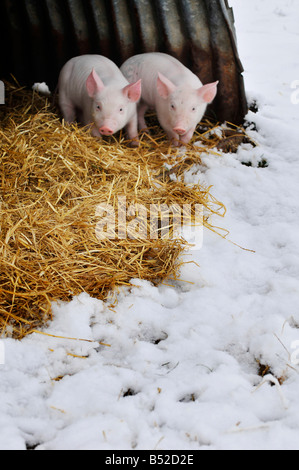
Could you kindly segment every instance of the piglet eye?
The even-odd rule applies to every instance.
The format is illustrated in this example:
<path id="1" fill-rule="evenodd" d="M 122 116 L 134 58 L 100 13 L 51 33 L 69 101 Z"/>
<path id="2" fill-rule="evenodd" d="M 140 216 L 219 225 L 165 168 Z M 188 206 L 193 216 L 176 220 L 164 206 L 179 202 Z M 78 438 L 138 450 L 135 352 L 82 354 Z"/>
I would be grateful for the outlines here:
<path id="1" fill-rule="evenodd" d="M 194 108 L 193 106 L 192 111 L 195 112 L 196 110 L 195 106 Z"/>
<path id="2" fill-rule="evenodd" d="M 99 105 L 97 105 L 96 108 L 97 110 L 101 110 L 101 106 Z"/>
<path id="3" fill-rule="evenodd" d="M 123 108 L 119 108 L 121 109 L 118 111 L 123 112 Z"/>
<path id="4" fill-rule="evenodd" d="M 171 109 L 174 110 L 175 110 L 175 105 L 173 104 L 171 104 Z"/>

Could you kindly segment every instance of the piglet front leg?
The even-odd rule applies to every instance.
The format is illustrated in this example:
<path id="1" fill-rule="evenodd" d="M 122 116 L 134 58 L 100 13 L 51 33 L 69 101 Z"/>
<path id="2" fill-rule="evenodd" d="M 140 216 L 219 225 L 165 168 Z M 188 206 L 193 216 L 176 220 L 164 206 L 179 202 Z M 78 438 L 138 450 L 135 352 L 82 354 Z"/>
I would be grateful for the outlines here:
<path id="1" fill-rule="evenodd" d="M 139 130 L 143 132 L 148 134 L 150 133 L 149 129 L 145 120 L 145 115 L 148 109 L 149 109 L 148 105 L 144 102 L 143 101 L 139 104 L 138 109 L 138 122 Z"/>
<path id="2" fill-rule="evenodd" d="M 177 147 L 179 147 L 181 144 L 181 136 L 178 135 L 178 134 L 171 130 L 166 130 L 166 133 L 170 142 L 171 142 L 172 146 Z"/>
<path id="3" fill-rule="evenodd" d="M 179 135 L 173 131 L 167 131 L 167 135 L 169 139 L 174 147 L 179 147 L 183 145 L 187 145 L 189 143 L 193 136 L 195 131 L 195 128 L 190 129 L 187 133 L 183 135 Z"/>
<path id="4" fill-rule="evenodd" d="M 186 133 L 185 135 L 181 136 L 180 137 L 180 141 L 184 144 L 188 144 L 191 140 L 194 134 L 196 128 L 195 127 L 193 128 Z"/>
<path id="5" fill-rule="evenodd" d="M 130 144 L 131 147 L 138 147 L 139 145 L 138 126 L 138 119 L 136 114 L 135 114 L 128 123 L 126 127 L 127 136 L 130 141 L 131 141 Z"/>
<path id="6" fill-rule="evenodd" d="M 63 117 L 64 121 L 70 124 L 75 122 L 76 118 L 76 110 L 74 106 L 71 102 L 67 100 L 63 100 L 62 96 L 61 98 L 60 96 L 60 107 Z"/>

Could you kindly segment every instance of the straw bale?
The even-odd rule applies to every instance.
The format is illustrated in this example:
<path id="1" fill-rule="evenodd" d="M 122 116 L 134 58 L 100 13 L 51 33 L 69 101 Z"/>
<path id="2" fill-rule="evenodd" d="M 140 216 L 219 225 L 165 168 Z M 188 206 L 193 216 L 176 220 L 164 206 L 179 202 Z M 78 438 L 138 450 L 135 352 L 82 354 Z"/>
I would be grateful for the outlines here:
<path id="1" fill-rule="evenodd" d="M 210 218 L 212 213 L 224 217 L 225 207 L 211 195 L 211 188 L 186 185 L 183 178 L 184 171 L 196 163 L 200 163 L 201 148 L 191 144 L 183 155 L 179 149 L 171 148 L 155 123 L 153 136 L 142 136 L 140 148 L 129 148 L 122 134 L 99 142 L 89 134 L 88 130 L 75 125 L 67 125 L 62 121 L 56 108 L 48 99 L 15 83 L 6 83 L 8 103 L 0 111 L 0 301 L 0 333 L 20 338 L 46 323 L 51 317 L 51 305 L 53 301 L 62 300 L 66 301 L 83 292 L 100 299 L 106 300 L 113 289 L 129 284 L 132 278 L 146 279 L 156 284 L 166 279 L 178 279 L 186 241 L 162 237 L 158 233 L 156 238 L 123 238 L 117 232 L 114 239 L 99 240 L 96 230 L 99 219 L 97 212 L 98 205 L 110 203 L 118 216 L 120 196 L 127 209 L 140 205 L 148 208 L 152 205 L 190 204 L 193 209 L 197 203 L 204 205 L 204 224 L 213 230 Z M 218 140 L 203 137 L 204 150 L 215 148 Z M 144 229 L 149 232 L 151 220 L 148 216 Z M 174 170 L 177 178 L 172 178 L 169 167 Z M 171 229 L 174 221 L 170 218 Z"/>

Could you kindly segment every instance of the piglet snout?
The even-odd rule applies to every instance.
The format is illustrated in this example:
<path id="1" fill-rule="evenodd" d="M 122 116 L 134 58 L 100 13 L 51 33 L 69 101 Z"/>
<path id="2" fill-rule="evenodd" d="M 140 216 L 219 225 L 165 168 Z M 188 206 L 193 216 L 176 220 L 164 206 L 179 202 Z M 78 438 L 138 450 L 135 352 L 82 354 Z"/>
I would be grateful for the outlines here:
<path id="1" fill-rule="evenodd" d="M 99 129 L 100 134 L 106 136 L 113 135 L 114 133 L 113 129 L 111 129 L 111 128 L 107 126 L 104 126 L 100 128 Z"/>
<path id="2" fill-rule="evenodd" d="M 176 127 L 172 130 L 179 135 L 185 135 L 187 131 L 187 130 L 182 127 Z"/>

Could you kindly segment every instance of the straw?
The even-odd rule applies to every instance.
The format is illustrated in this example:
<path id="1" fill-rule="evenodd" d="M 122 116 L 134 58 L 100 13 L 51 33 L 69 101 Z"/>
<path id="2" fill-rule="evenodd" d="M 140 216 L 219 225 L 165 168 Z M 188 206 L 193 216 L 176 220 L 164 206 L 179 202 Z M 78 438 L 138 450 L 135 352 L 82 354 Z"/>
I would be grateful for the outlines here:
<path id="1" fill-rule="evenodd" d="M 212 196 L 211 189 L 196 185 L 187 185 L 184 181 L 184 172 L 195 164 L 200 164 L 201 151 L 214 151 L 217 137 L 203 138 L 203 148 L 193 145 L 198 135 L 185 151 L 171 147 L 158 126 L 153 124 L 151 136 L 142 135 L 140 148 L 130 148 L 123 133 L 100 142 L 78 125 L 68 125 L 63 122 L 56 107 L 45 98 L 14 83 L 6 83 L 7 105 L 0 109 L 0 186 L 0 334 L 19 338 L 45 325 L 52 317 L 52 303 L 59 300 L 68 301 L 83 291 L 98 299 L 107 300 L 114 289 L 130 285 L 130 281 L 135 278 L 147 280 L 156 285 L 169 279 L 178 279 L 187 243 L 182 239 L 163 238 L 159 227 L 155 238 L 143 237 L 128 238 L 121 236 L 127 225 L 131 231 L 141 205 L 149 210 L 154 204 L 163 212 L 165 206 L 189 204 L 194 218 L 196 204 L 204 206 L 204 226 L 213 230 L 213 216 L 225 217 L 225 206 Z M 97 230 L 100 219 L 99 207 L 107 204 L 113 208 L 115 217 L 119 219 L 121 208 L 128 211 L 124 226 L 116 226 L 115 237 L 99 240 Z M 151 221 L 149 215 L 139 228 L 144 233 L 150 233 Z M 173 234 L 174 216 L 169 218 L 169 234 Z"/>

